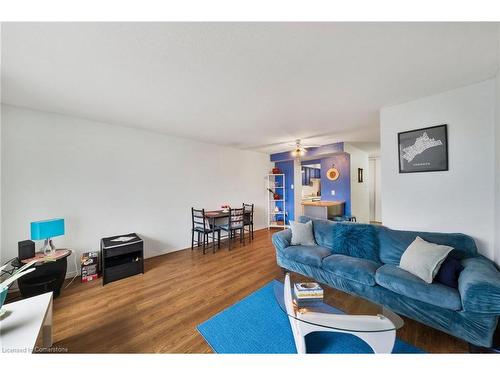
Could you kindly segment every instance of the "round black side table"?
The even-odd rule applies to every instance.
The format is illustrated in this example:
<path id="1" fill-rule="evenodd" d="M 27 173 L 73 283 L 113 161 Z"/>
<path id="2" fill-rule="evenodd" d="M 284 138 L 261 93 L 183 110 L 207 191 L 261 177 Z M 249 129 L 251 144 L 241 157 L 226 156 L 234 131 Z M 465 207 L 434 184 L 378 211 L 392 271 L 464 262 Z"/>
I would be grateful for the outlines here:
<path id="1" fill-rule="evenodd" d="M 65 251 L 57 257 L 48 256 L 44 256 L 38 252 L 36 258 L 41 260 L 34 265 L 35 270 L 17 280 L 21 295 L 25 298 L 52 291 L 54 294 L 54 298 L 58 297 L 66 275 L 67 267 L 67 259 L 72 252 L 67 249 L 62 249 Z M 25 264 L 17 258 L 11 262 L 12 267 L 19 268 Z M 56 253 L 63 251 L 57 249 Z"/>

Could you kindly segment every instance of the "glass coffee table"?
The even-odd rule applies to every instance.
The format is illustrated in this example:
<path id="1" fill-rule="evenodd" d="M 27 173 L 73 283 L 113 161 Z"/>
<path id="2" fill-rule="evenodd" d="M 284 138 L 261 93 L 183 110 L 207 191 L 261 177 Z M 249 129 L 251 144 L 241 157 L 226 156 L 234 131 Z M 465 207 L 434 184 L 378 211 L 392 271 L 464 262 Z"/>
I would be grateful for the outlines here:
<path id="1" fill-rule="evenodd" d="M 348 333 L 357 336 L 368 344 L 375 353 L 391 353 L 395 344 L 396 331 L 404 325 L 403 319 L 383 306 L 372 303 L 362 304 L 358 306 L 356 314 L 346 314 L 327 302 L 318 303 L 313 306 L 298 307 L 294 295 L 292 278 L 288 272 L 285 276 L 284 285 L 277 283 L 274 288 L 274 294 L 279 306 L 289 319 L 298 353 L 306 353 L 305 337 L 308 333 L 319 331 Z"/>

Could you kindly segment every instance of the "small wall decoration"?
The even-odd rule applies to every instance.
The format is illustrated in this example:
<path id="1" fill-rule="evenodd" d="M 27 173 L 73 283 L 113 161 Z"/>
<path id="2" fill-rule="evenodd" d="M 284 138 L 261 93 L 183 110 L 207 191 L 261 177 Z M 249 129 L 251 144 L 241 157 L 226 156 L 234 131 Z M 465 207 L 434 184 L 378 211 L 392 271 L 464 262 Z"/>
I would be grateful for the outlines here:
<path id="1" fill-rule="evenodd" d="M 399 171 L 399 173 L 429 172 L 434 171 L 448 171 L 448 165 L 447 124 L 398 133 Z"/>
<path id="2" fill-rule="evenodd" d="M 338 179 L 340 175 L 338 170 L 334 167 L 336 166 L 332 166 L 332 168 L 328 169 L 326 173 L 327 178 L 332 181 L 334 181 Z"/>
<path id="3" fill-rule="evenodd" d="M 358 168 L 358 183 L 363 183 L 363 168 Z"/>

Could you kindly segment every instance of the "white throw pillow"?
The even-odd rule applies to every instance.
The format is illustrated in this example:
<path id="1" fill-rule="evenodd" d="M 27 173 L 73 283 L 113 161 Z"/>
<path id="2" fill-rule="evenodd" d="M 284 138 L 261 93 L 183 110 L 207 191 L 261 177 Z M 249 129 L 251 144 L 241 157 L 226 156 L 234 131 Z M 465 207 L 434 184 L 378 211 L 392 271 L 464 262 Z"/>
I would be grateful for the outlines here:
<path id="1" fill-rule="evenodd" d="M 428 242 L 417 236 L 415 240 L 410 244 L 403 254 L 400 261 L 400 268 L 420 278 L 428 283 L 432 283 L 434 278 L 438 272 L 441 265 L 453 247 L 444 245 L 440 245 Z"/>
<path id="2" fill-rule="evenodd" d="M 290 221 L 290 227 L 292 232 L 291 245 L 301 245 L 312 246 L 316 244 L 313 233 L 312 221 L 308 221 L 307 223 L 302 223 L 295 221 Z"/>

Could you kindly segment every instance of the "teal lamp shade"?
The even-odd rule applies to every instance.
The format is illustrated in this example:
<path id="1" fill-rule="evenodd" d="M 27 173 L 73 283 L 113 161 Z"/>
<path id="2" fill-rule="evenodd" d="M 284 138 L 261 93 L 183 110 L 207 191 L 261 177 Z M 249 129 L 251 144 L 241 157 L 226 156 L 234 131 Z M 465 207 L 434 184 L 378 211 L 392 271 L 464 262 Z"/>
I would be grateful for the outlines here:
<path id="1" fill-rule="evenodd" d="M 43 240 L 58 236 L 64 235 L 65 232 L 64 219 L 58 218 L 54 219 L 32 222 L 31 223 L 31 240 Z"/>
<path id="2" fill-rule="evenodd" d="M 7 287 L 0 287 L 0 308 L 2 307 L 4 302 L 7 295 L 8 289 Z"/>

